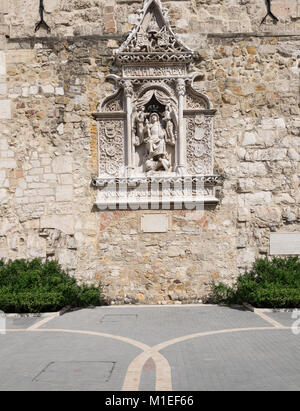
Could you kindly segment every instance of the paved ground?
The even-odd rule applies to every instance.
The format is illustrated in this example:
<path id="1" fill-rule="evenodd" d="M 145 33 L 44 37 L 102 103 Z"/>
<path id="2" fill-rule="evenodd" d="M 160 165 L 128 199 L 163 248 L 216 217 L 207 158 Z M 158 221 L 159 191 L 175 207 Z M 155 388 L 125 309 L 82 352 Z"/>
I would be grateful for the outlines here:
<path id="1" fill-rule="evenodd" d="M 168 391 L 174 390 L 193 391 L 216 390 L 300 390 L 300 329 L 291 327 L 300 326 L 290 312 L 251 312 L 243 309 L 201 305 L 189 306 L 148 306 L 102 307 L 71 312 L 59 317 L 6 319 L 7 334 L 0 336 L 0 390 L 66 390 L 145 391 L 149 390 Z"/>

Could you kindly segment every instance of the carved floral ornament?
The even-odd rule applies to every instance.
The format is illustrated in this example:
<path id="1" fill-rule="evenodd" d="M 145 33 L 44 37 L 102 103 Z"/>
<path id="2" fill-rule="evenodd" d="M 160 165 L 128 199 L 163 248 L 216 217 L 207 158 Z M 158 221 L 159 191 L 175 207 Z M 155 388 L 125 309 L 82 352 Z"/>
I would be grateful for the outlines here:
<path id="1" fill-rule="evenodd" d="M 116 62 L 120 68 L 122 75 L 108 75 L 107 80 L 115 83 L 115 91 L 98 104 L 98 112 L 93 114 L 98 123 L 98 158 L 99 174 L 93 183 L 100 188 L 96 202 L 100 209 L 114 202 L 116 206 L 129 204 L 129 197 L 131 203 L 148 202 L 152 184 L 170 183 L 170 188 L 158 188 L 159 194 L 149 200 L 162 204 L 161 195 L 167 195 L 172 204 L 184 200 L 187 196 L 185 187 L 175 189 L 173 179 L 178 177 L 181 185 L 185 179 L 193 184 L 188 196 L 194 202 L 218 202 L 213 193 L 213 186 L 220 183 L 221 179 L 213 175 L 213 150 L 212 119 L 215 112 L 206 96 L 195 89 L 194 82 L 201 74 L 188 72 L 188 68 L 194 57 L 194 52 L 182 44 L 173 33 L 168 22 L 167 10 L 162 8 L 160 0 L 146 0 L 140 14 L 140 22 L 129 35 L 127 39 L 115 53 Z M 121 195 L 119 181 L 126 181 L 126 186 Z M 201 183 L 203 187 L 200 191 L 194 189 Z M 148 188 L 141 190 L 141 185 L 146 184 Z"/>

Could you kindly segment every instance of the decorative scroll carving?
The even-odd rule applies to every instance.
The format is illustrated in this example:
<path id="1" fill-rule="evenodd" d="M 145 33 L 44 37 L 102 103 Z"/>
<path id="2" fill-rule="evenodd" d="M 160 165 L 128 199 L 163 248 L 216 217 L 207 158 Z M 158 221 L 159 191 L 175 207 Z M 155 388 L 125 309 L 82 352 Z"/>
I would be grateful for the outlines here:
<path id="1" fill-rule="evenodd" d="M 153 12 L 150 12 L 149 15 L 151 15 L 151 20 L 148 24 L 148 26 L 146 29 L 142 26 L 140 26 L 139 30 L 132 36 L 131 40 L 122 50 L 123 53 L 135 53 L 144 52 L 151 53 L 155 52 L 172 53 L 176 52 L 183 53 L 186 51 L 186 48 L 181 45 L 171 33 L 166 26 L 160 28 Z"/>
<path id="2" fill-rule="evenodd" d="M 113 80 L 116 84 L 116 91 L 112 94 L 103 99 L 103 100 L 98 106 L 98 110 L 101 111 L 106 112 L 123 111 L 123 98 L 122 91 L 117 82 L 115 76 L 111 76 L 110 80 Z"/>
<path id="3" fill-rule="evenodd" d="M 187 109 L 206 109 L 207 107 L 207 106 L 204 101 L 204 100 L 197 98 L 199 99 L 197 99 L 191 95 L 187 95 L 186 97 L 186 101 Z"/>
<path id="4" fill-rule="evenodd" d="M 103 106 L 103 111 L 112 112 L 119 111 L 123 111 L 123 104 L 121 99 L 119 98 L 115 98 L 117 99 L 112 99 L 106 102 Z"/>

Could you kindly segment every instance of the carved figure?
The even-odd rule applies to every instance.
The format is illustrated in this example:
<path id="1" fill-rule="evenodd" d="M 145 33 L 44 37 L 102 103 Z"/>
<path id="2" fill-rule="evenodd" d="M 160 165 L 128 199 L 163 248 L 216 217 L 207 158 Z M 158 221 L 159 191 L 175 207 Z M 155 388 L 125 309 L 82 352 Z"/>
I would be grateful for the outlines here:
<path id="1" fill-rule="evenodd" d="M 145 139 L 147 151 L 146 170 L 151 171 L 149 170 L 156 171 L 162 169 L 168 172 L 170 165 L 166 148 L 166 132 L 163 128 L 160 123 L 159 115 L 156 113 L 152 113 L 150 116 L 150 122 L 146 119 L 145 132 Z"/>
<path id="2" fill-rule="evenodd" d="M 171 116 L 171 108 L 169 104 L 166 107 L 164 114 L 163 120 L 165 121 L 166 125 L 166 139 L 169 144 L 174 145 L 175 145 L 175 140 L 174 125 Z"/>
<path id="3" fill-rule="evenodd" d="M 143 143 L 144 139 L 145 123 L 146 115 L 145 111 L 145 107 L 141 107 L 138 112 L 137 114 L 136 121 L 136 138 L 135 145 L 139 145 Z"/>

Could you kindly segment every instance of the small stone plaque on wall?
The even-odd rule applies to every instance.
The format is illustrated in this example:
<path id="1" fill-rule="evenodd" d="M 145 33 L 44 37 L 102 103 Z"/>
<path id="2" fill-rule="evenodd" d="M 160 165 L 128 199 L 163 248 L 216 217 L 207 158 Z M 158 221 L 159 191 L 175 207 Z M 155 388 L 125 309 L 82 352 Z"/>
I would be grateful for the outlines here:
<path id="1" fill-rule="evenodd" d="M 300 255 L 300 233 L 270 233 L 270 255 Z"/>
<path id="2" fill-rule="evenodd" d="M 151 213 L 153 214 L 146 214 L 142 215 L 141 220 L 141 231 L 145 233 L 164 233 L 168 231 L 169 227 L 169 221 L 168 216 L 169 215 L 165 214 Z"/>

